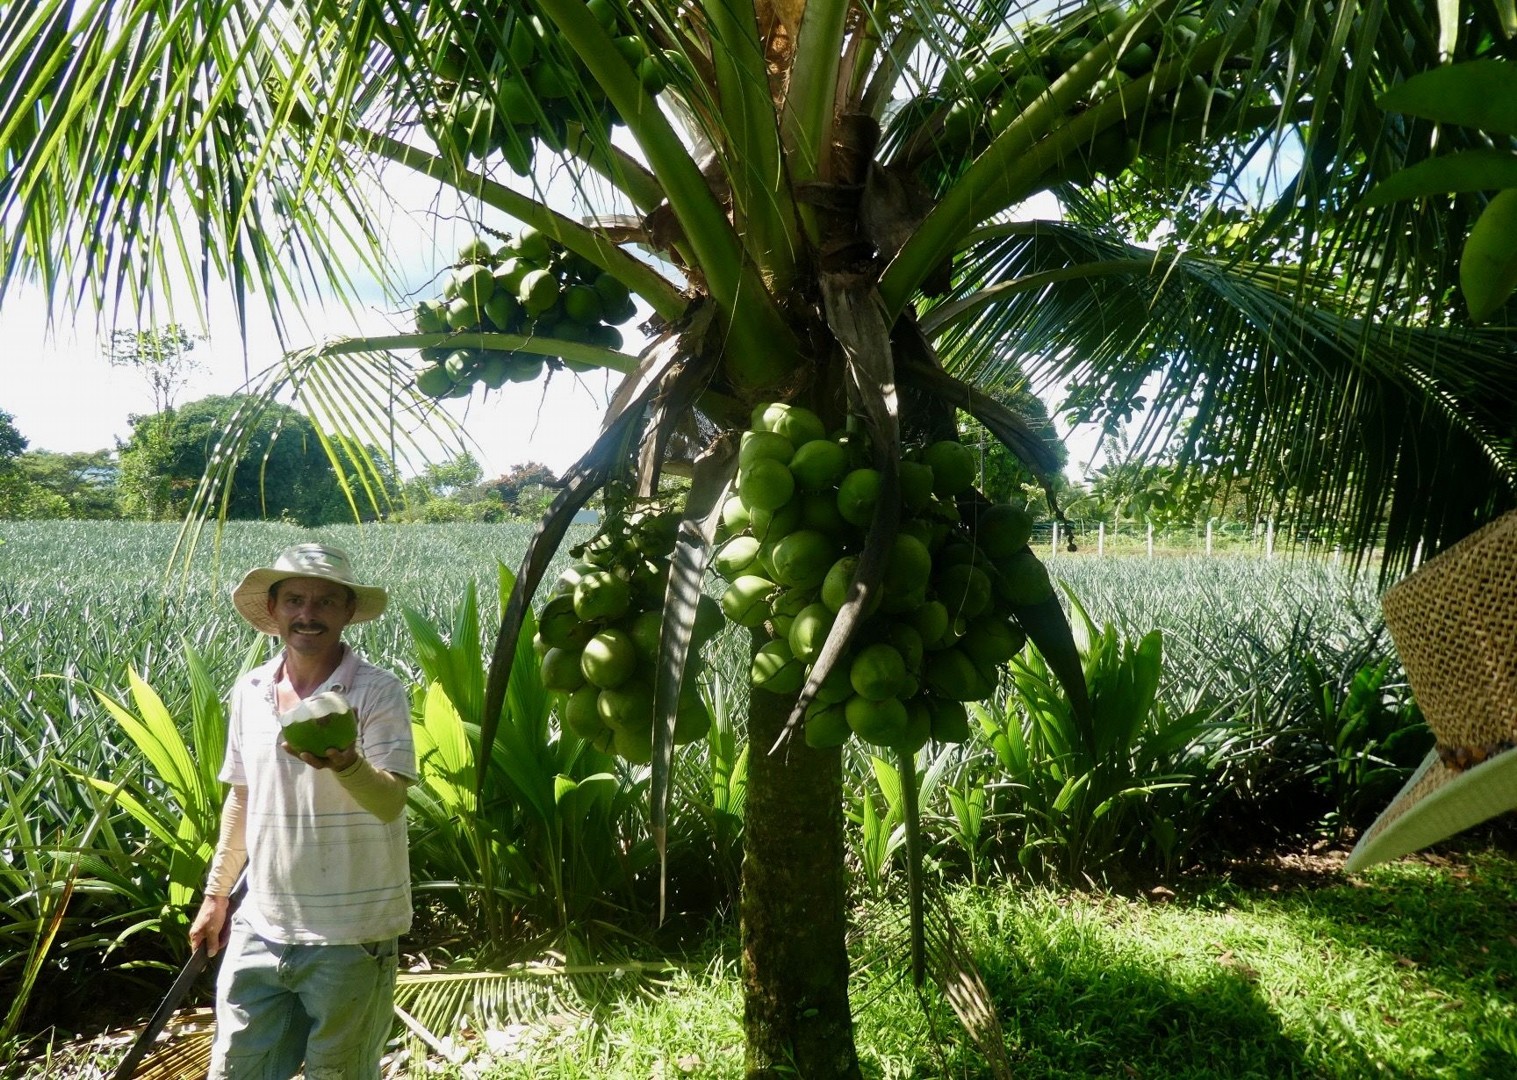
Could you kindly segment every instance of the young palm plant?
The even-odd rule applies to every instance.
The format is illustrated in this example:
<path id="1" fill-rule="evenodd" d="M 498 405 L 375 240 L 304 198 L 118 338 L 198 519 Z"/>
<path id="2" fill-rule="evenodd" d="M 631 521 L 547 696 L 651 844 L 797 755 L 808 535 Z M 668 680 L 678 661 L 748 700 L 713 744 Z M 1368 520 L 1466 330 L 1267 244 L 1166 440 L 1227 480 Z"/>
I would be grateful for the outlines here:
<path id="1" fill-rule="evenodd" d="M 1017 657 L 1012 663 L 1013 692 L 1002 710 L 976 704 L 970 708 L 1008 783 L 1006 814 L 1015 822 L 1015 859 L 1034 877 L 1052 874 L 1072 883 L 1094 880 L 1101 873 L 1142 866 L 1172 868 L 1180 840 L 1172 811 L 1166 814 L 1165 797 L 1198 779 L 1186 767 L 1206 730 L 1203 722 L 1192 716 L 1171 716 L 1159 699 L 1163 635 L 1156 629 L 1133 641 L 1110 624 L 1100 630 L 1072 596 L 1076 632 L 1093 709 L 1089 721 L 1076 715 L 1058 691 L 1056 680 L 1036 653 Z"/>
<path id="2" fill-rule="evenodd" d="M 807 582 L 821 557 L 773 559 L 801 515 L 849 563 L 827 613 L 755 609 L 772 598 L 740 573 L 727 614 L 754 629 L 743 905 L 748 1073 L 857 1077 L 848 1005 L 839 748 L 851 730 L 904 748 L 922 731 L 963 728 L 934 699 L 989 695 L 1006 658 L 997 645 L 975 667 L 956 643 L 991 639 L 924 615 L 946 659 L 895 673 L 881 648 L 917 653 L 872 610 L 881 597 L 961 608 L 994 584 L 976 552 L 987 507 L 954 474 L 954 409 L 969 410 L 1037 474 L 1055 466 L 1030 427 L 970 384 L 996 384 L 1015 366 L 1072 386 L 1071 408 L 1117 422 L 1144 405 L 1145 440 L 1184 426 L 1183 459 L 1222 463 L 1295 492 L 1311 518 L 1336 517 L 1351 545 L 1384 533 L 1392 569 L 1513 502 L 1511 411 L 1517 374 L 1505 332 L 1471 330 L 1447 301 L 1454 263 L 1442 237 L 1458 231 L 1482 197 L 1363 207 L 1367 178 L 1477 139 L 1461 128 L 1386 121 L 1373 95 L 1418 70 L 1507 48 L 1509 29 L 1490 5 L 1276 0 L 957 4 L 626 0 L 207 3 L 202 0 L 42 0 L 0 12 L 0 190 L 5 287 L 33 275 L 49 297 L 147 295 L 175 269 L 203 283 L 214 264 L 244 304 L 253 288 L 286 307 L 311 283 L 345 292 L 386 257 L 361 199 L 381 165 L 413 171 L 462 192 L 482 223 L 438 300 L 419 307 L 415 333 L 377 335 L 299 352 L 267 378 L 267 395 L 293 389 L 319 421 L 355 497 L 382 492 L 382 470 L 361 464 L 406 409 L 551 370 L 592 364 L 627 373 L 599 439 L 572 473 L 525 560 L 500 628 L 481 710 L 480 780 L 497 733 L 528 604 L 574 511 L 606 484 L 625 484 L 631 515 L 669 473 L 689 474 L 681 523 L 643 577 L 638 604 L 665 612 L 642 661 L 639 704 L 574 715 L 651 765 L 654 841 L 664 844 L 671 757 L 700 584 L 719 524 L 763 548 L 761 569 Z M 1087 708 L 1067 622 L 1025 558 L 1030 591 L 1001 587 L 993 617 L 1031 637 L 1078 710 Z M 874 473 L 844 489 L 814 453 L 790 511 L 771 438 L 740 454 L 737 433 L 792 436 L 772 402 L 803 410 L 851 470 Z M 874 648 L 846 728 L 826 676 Z M 650 315 L 638 356 L 618 348 L 629 292 Z M 1033 195 L 1055 194 L 1063 220 L 1036 220 Z M 606 570 L 630 579 L 643 564 L 610 550 Z M 810 627 L 797 686 L 793 622 Z M 1237 196 L 1252 175 L 1273 177 L 1253 202 Z M 626 631 L 598 606 L 596 634 Z M 214 474 L 201 491 L 208 510 L 221 492 Z M 595 649 L 627 657 L 614 634 Z"/>
<path id="3" fill-rule="evenodd" d="M 477 602 L 471 585 L 457 609 L 447 638 L 418 611 L 404 612 L 428 686 L 422 695 L 416 731 L 420 779 L 411 796 L 418 833 L 414 859 L 429 875 L 422 885 L 429 893 L 458 892 L 469 902 L 456 909 L 466 925 L 481 921 L 491 946 L 507 959 L 534 958 L 546 951 L 572 951 L 571 937 L 591 938 L 608 914 L 597 905 L 624 902 L 630 885 L 622 877 L 617 852 L 637 839 L 620 835 L 613 813 L 616 793 L 628 785 L 610 758 L 579 738 L 552 728 L 550 699 L 532 662 L 515 666 L 502 727 L 489 752 L 487 789 L 479 792 L 480 714 L 485 693 Z M 500 567 L 501 600 L 509 596 L 515 577 Z"/>

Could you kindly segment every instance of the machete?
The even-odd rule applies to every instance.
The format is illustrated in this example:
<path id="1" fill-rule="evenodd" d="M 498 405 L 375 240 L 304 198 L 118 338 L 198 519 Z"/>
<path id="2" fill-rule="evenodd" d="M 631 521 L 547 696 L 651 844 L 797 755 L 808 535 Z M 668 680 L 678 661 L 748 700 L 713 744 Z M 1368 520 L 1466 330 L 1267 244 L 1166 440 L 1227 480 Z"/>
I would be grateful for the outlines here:
<path id="1" fill-rule="evenodd" d="M 157 1009 L 140 1032 L 114 1072 L 111 1080 L 131 1080 L 138 1066 L 171 1016 L 209 962 L 207 947 L 202 943 L 194 951 L 176 978 Z M 228 907 L 220 938 L 220 946 L 224 948 L 232 918 L 246 888 L 245 875 L 240 877 L 229 897 Z"/>

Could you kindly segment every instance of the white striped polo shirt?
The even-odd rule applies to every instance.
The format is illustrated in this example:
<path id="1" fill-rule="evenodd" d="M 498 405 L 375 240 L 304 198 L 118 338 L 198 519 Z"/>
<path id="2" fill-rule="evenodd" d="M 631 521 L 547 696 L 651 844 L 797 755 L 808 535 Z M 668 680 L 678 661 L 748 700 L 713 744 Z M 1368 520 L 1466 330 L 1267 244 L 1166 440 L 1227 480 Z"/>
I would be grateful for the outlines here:
<path id="1" fill-rule="evenodd" d="M 219 779 L 247 787 L 246 835 L 248 891 L 241 907 L 254 932 L 268 940 L 291 944 L 349 944 L 376 941 L 401 934 L 409 928 L 412 914 L 405 814 L 386 824 L 360 806 L 330 771 L 312 768 L 283 750 L 274 691 L 283 655 L 240 678 L 232 691 L 227 752 Z M 408 696 L 395 675 L 364 661 L 346 645 L 343 660 L 319 690 L 338 690 L 348 699 L 358 719 L 360 751 L 373 765 L 414 781 L 416 772 Z"/>

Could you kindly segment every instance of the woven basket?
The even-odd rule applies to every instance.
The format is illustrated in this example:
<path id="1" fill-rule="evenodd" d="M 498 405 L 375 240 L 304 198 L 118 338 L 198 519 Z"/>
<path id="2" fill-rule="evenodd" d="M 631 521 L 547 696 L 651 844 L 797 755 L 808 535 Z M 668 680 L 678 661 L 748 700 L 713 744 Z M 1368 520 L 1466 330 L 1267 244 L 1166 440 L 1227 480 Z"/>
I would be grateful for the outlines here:
<path id="1" fill-rule="evenodd" d="M 1517 514 L 1516 510 L 1478 530 L 1429 561 L 1387 591 L 1382 602 L 1386 622 L 1408 676 L 1409 684 L 1435 737 L 1436 746 L 1389 807 L 1361 838 L 1347 865 L 1352 870 L 1416 850 L 1517 806 L 1517 608 Z"/>

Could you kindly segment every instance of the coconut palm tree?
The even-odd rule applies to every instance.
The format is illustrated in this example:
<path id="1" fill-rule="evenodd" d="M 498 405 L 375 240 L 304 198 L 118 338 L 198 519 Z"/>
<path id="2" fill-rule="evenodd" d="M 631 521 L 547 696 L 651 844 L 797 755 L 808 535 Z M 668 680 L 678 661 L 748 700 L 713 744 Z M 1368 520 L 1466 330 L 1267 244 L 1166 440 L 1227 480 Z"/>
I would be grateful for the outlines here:
<path id="1" fill-rule="evenodd" d="M 174 273 L 203 284 L 224 277 L 243 309 L 259 294 L 278 312 L 312 288 L 351 293 L 355 274 L 387 269 L 363 196 L 382 167 L 407 169 L 459 190 L 478 213 L 483 241 L 462 253 L 445 297 L 418 307 L 416 327 L 295 352 L 268 392 L 293 384 L 337 438 L 332 451 L 380 443 L 380 420 L 414 405 L 566 366 L 596 365 L 627 373 L 604 426 L 541 527 L 503 625 L 483 718 L 487 733 L 500 708 L 522 611 L 573 511 L 601 486 L 650 497 L 669 471 L 690 475 L 669 574 L 656 689 L 659 717 L 675 715 L 700 582 L 736 473 L 736 436 L 772 401 L 809 409 L 876 473 L 879 485 L 849 594 L 799 692 L 754 690 L 743 913 L 749 1075 L 858 1076 L 848 1002 L 839 752 L 805 745 L 799 721 L 879 594 L 899 532 L 902 456 L 953 437 L 955 408 L 973 413 L 1036 473 L 1053 465 L 1041 441 L 986 393 L 1018 371 L 1069 390 L 1065 407 L 1094 422 L 1140 421 L 1139 445 L 1184 431 L 1182 460 L 1252 474 L 1361 551 L 1382 543 L 1390 572 L 1514 502 L 1516 368 L 1509 334 L 1470 325 L 1452 301 L 1459 243 L 1485 199 L 1480 192 L 1366 206 L 1368 186 L 1393 170 L 1491 137 L 1380 110 L 1377 93 L 1448 58 L 1507 57 L 1514 45 L 1500 5 L 1298 0 L 946 3 L 732 0 L 693 5 L 653 0 L 284 0 L 279 4 L 169 0 L 32 0 L 0 8 L 0 192 L 5 288 L 34 277 L 51 299 L 105 307 L 150 296 Z M 1045 603 L 1013 612 L 1052 661 L 1066 646 L 1061 617 Z M 630 356 L 607 326 L 627 317 L 629 293 L 646 319 L 647 346 Z M 665 791 L 672 727 L 654 725 L 654 793 Z M 974 492 L 962 490 L 948 515 L 978 520 Z"/>

